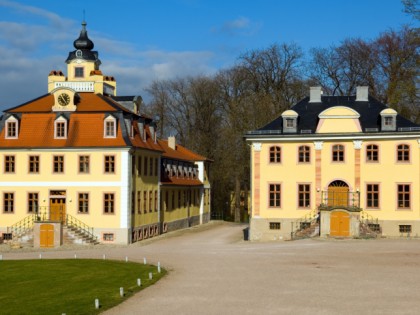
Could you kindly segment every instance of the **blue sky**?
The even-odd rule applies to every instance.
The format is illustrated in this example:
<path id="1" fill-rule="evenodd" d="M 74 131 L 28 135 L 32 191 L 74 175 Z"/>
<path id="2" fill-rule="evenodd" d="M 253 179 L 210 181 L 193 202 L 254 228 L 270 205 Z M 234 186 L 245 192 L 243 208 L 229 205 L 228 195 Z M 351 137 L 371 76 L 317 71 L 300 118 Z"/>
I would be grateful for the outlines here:
<path id="1" fill-rule="evenodd" d="M 102 62 L 101 71 L 107 75 L 113 75 L 117 80 L 118 95 L 145 95 L 144 89 L 154 80 L 215 73 L 220 69 L 232 66 L 240 55 L 249 50 L 265 48 L 275 43 L 296 43 L 306 51 L 313 47 L 325 47 L 339 43 L 346 38 L 355 37 L 370 39 L 391 28 L 397 29 L 404 24 L 415 25 L 415 20 L 403 12 L 403 7 L 400 0 L 194 0 L 101 0 L 73 0 L 69 1 L 45 0 L 39 1 L 22 0 L 18 1 L 0 0 L 0 109 L 12 107 L 47 93 L 47 75 L 52 70 L 66 70 L 65 60 L 69 51 L 74 50 L 73 41 L 78 37 L 84 15 L 87 23 L 88 35 L 93 42 Z"/>

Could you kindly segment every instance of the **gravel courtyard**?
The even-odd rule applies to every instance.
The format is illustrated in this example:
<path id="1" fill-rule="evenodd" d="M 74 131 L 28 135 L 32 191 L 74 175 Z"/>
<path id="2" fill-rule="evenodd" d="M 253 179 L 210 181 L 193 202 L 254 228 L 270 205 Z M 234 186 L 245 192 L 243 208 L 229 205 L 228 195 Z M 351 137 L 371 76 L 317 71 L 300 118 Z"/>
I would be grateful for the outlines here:
<path id="1" fill-rule="evenodd" d="M 309 314 L 420 314 L 420 240 L 383 239 L 379 240 L 323 240 L 317 239 L 263 243 L 243 242 L 243 230 L 247 226 L 218 222 L 213 222 L 206 225 L 172 233 L 147 241 L 126 246 L 101 246 L 86 248 L 74 247 L 42 252 L 42 258 L 73 258 L 76 253 L 79 258 L 102 258 L 104 254 L 109 258 L 124 260 L 127 255 L 129 260 L 142 262 L 145 256 L 150 264 L 159 262 L 170 274 L 153 286 L 139 293 L 127 301 L 103 314 Z M 4 246 L 0 249 L 3 259 L 17 259 L 38 258 L 40 251 L 23 250 L 7 251 Z"/>

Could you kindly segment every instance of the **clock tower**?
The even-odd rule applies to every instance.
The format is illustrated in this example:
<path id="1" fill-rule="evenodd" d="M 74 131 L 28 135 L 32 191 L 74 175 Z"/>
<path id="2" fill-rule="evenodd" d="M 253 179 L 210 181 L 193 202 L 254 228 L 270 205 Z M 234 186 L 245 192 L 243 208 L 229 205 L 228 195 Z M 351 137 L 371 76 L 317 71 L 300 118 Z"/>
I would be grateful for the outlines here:
<path id="1" fill-rule="evenodd" d="M 48 79 L 48 92 L 51 93 L 60 88 L 69 88 L 77 92 L 91 92 L 105 95 L 116 96 L 116 82 L 114 78 L 115 77 L 103 75 L 100 69 L 101 62 L 97 51 L 93 51 L 94 45 L 93 41 L 89 39 L 86 28 L 86 22 L 82 21 L 82 29 L 79 36 L 73 43 L 75 50 L 71 51 L 66 59 L 67 69 L 67 77 L 62 73 L 64 72 L 54 70 L 50 72 Z M 57 102 L 66 103 L 61 97 Z M 59 103 L 56 104 L 63 106 Z"/>

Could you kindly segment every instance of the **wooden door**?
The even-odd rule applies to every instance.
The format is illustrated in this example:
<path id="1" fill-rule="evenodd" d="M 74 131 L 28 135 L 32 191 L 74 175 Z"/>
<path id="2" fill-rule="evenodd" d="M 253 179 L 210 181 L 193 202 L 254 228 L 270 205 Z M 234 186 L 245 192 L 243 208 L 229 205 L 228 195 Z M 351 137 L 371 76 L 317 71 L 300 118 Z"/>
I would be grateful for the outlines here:
<path id="1" fill-rule="evenodd" d="M 54 247 L 54 226 L 51 224 L 41 224 L 40 227 L 40 247 L 45 247 L 49 248 L 50 247 Z"/>
<path id="2" fill-rule="evenodd" d="M 345 237 L 350 236 L 350 217 L 348 213 L 343 211 L 333 211 L 335 212 L 331 212 L 330 219 L 330 236 L 338 236 Z"/>
<path id="3" fill-rule="evenodd" d="M 347 207 L 348 205 L 349 188 L 348 187 L 340 186 L 330 186 L 328 189 L 328 206 L 339 207 Z"/>
<path id="4" fill-rule="evenodd" d="M 65 204 L 65 199 L 63 198 L 51 198 L 50 201 L 50 220 L 53 221 L 59 221 L 64 222 L 65 220 L 66 211 Z"/>

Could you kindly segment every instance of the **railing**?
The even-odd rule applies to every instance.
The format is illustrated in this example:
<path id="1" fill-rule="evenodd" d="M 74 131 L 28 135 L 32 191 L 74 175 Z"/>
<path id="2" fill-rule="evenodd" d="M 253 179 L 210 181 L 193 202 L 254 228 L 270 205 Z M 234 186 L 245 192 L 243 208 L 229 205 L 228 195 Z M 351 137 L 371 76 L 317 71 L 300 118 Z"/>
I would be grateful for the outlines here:
<path id="1" fill-rule="evenodd" d="M 361 211 L 360 204 L 360 192 L 348 192 L 336 191 L 330 190 L 332 191 L 321 191 L 321 203 L 318 208 L 321 210 L 331 210 L 339 208 L 341 209 L 345 209 L 349 211 Z"/>
<path id="2" fill-rule="evenodd" d="M 54 85 L 55 88 L 64 87 L 66 87 L 74 89 L 75 91 L 82 92 L 94 92 L 94 86 L 95 82 L 89 81 L 81 82 L 77 82 L 65 81 L 63 82 L 55 82 Z"/>
<path id="3" fill-rule="evenodd" d="M 25 233 L 33 228 L 34 223 L 36 219 L 36 215 L 35 214 L 31 214 L 9 227 L 7 227 L 7 233 L 11 233 L 12 234 L 12 238 L 18 237 Z"/>
<path id="4" fill-rule="evenodd" d="M 378 219 L 373 217 L 365 211 L 361 211 L 360 214 L 360 223 L 361 227 L 360 232 L 363 234 L 376 236 L 382 233 L 382 230 Z"/>
<path id="5" fill-rule="evenodd" d="M 86 235 L 88 237 L 95 241 L 97 241 L 97 237 L 94 233 L 94 228 L 90 227 L 81 221 L 74 217 L 69 214 L 66 214 L 66 217 L 65 224 L 67 227 L 74 228 Z"/>
<path id="6" fill-rule="evenodd" d="M 291 231 L 291 239 L 294 239 L 303 237 L 305 236 L 299 236 L 298 238 L 297 234 L 305 230 L 310 228 L 313 224 L 317 223 L 317 222 L 319 218 L 319 214 L 318 210 L 312 210 L 312 211 L 306 214 L 301 218 L 294 222 L 292 222 Z"/>

